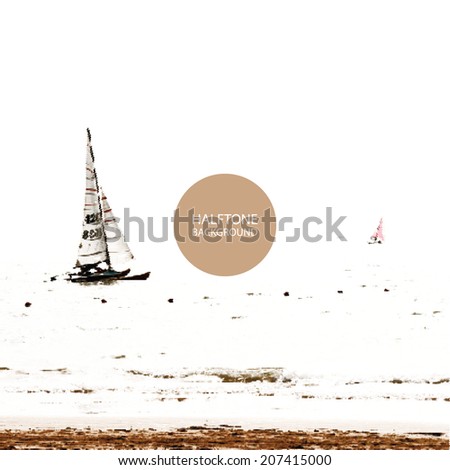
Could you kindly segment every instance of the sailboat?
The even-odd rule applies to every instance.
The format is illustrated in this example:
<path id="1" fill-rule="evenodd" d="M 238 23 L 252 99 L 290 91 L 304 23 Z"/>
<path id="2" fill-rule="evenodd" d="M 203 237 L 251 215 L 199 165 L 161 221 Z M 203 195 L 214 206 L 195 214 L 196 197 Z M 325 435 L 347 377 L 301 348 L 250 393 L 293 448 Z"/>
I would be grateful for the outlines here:
<path id="1" fill-rule="evenodd" d="M 116 219 L 105 195 L 99 184 L 94 162 L 94 155 L 92 147 L 90 130 L 87 128 L 86 178 L 86 185 L 83 223 L 81 240 L 78 249 L 78 255 L 75 267 L 78 271 L 68 274 L 67 280 L 74 282 L 96 282 L 120 280 L 147 280 L 151 272 L 134 275 L 130 275 L 130 269 L 118 271 L 112 267 L 118 264 L 125 264 L 134 258 L 120 230 Z"/>
<path id="2" fill-rule="evenodd" d="M 384 242 L 383 227 L 383 218 L 381 218 L 377 227 L 377 228 L 373 234 L 368 242 L 370 244 L 374 244 L 376 243 L 381 244 Z"/>

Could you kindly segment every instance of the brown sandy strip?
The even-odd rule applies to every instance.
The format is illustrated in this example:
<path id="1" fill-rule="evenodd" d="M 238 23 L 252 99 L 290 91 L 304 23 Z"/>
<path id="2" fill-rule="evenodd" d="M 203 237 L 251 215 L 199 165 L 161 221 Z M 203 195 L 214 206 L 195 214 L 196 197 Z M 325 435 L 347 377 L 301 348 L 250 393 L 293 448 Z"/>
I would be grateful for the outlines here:
<path id="1" fill-rule="evenodd" d="M 263 430 L 244 430 L 226 426 L 217 428 L 194 427 L 177 429 L 171 432 L 164 432 L 153 430 L 129 430 L 119 429 L 103 431 L 97 430 L 81 430 L 70 428 L 62 430 L 30 430 L 26 431 L 0 430 L 0 449 L 111 449 L 148 449 L 189 450 L 244 449 L 248 450 L 317 449 L 420 449 L 449 450 L 449 439 L 440 433 L 419 434 L 415 435 L 383 434 L 372 432 L 340 431 L 336 430 L 297 431 Z"/>

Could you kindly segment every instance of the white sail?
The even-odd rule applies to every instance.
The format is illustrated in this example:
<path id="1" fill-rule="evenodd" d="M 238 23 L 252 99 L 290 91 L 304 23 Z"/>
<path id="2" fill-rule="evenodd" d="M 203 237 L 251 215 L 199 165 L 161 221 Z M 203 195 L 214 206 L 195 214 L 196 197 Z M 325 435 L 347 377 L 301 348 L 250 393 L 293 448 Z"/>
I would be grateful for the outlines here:
<path id="1" fill-rule="evenodd" d="M 109 254 L 111 263 L 113 266 L 123 264 L 134 258 L 128 246 L 118 225 L 117 220 L 114 215 L 102 188 L 101 191 L 101 198 L 103 211 L 104 223 Z"/>
<path id="2" fill-rule="evenodd" d="M 106 242 L 105 230 L 103 225 L 101 208 L 99 203 L 98 186 L 95 170 L 89 130 L 88 135 L 86 161 L 86 185 L 83 223 L 81 241 L 79 247 L 78 256 L 76 266 L 80 267 L 88 265 L 94 265 L 105 261 L 109 266 L 109 257 Z"/>

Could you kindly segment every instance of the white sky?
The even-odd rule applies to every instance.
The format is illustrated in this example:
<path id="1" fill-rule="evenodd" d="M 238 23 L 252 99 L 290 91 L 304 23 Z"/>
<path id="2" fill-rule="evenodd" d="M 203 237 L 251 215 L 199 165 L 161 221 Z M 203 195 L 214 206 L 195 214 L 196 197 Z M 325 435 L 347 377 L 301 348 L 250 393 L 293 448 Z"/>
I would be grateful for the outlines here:
<path id="1" fill-rule="evenodd" d="M 271 199 L 278 216 L 304 217 L 325 214 L 325 206 L 333 206 L 336 215 L 349 216 L 342 228 L 352 248 L 365 243 L 383 214 L 388 240 L 409 258 L 420 255 L 426 261 L 448 256 L 448 171 L 450 115 L 450 5 L 443 1 L 313 2 L 219 1 L 20 1 L 0 3 L 0 131 L 2 226 L 0 237 L 4 260 L 24 262 L 43 260 L 49 265 L 69 269 L 75 259 L 81 227 L 84 184 L 85 128 L 91 127 L 99 177 L 116 215 L 122 216 L 124 206 L 140 217 L 171 215 L 179 199 L 190 185 L 209 174 L 228 172 L 246 176 L 262 187 Z M 153 271 L 193 273 L 194 269 L 184 259 L 173 241 L 163 244 L 131 243 L 134 253 Z M 256 271 L 262 277 L 312 253 L 324 256 L 340 246 L 279 243 Z"/>

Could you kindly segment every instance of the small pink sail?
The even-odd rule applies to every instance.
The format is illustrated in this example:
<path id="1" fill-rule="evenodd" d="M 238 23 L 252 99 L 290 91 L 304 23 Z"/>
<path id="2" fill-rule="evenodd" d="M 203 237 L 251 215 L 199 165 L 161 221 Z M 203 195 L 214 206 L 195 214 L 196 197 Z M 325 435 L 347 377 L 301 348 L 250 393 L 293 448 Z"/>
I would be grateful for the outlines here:
<path id="1" fill-rule="evenodd" d="M 383 218 L 381 218 L 379 222 L 378 226 L 376 230 L 371 237 L 369 243 L 371 244 L 376 243 L 380 243 L 380 244 L 384 242 L 383 227 Z"/>

